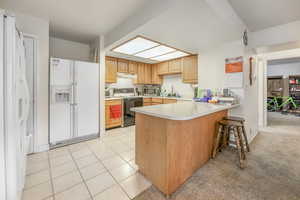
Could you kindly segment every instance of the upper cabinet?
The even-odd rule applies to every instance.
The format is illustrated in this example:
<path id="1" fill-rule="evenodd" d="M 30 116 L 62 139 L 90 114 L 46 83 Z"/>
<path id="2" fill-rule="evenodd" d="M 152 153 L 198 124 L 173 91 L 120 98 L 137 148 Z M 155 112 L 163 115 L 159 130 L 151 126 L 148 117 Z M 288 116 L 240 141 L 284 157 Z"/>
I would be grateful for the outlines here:
<path id="1" fill-rule="evenodd" d="M 162 62 L 158 64 L 158 73 L 159 75 L 168 74 L 169 70 L 169 62 Z"/>
<path id="2" fill-rule="evenodd" d="M 119 59 L 111 57 L 106 57 L 106 83 L 117 83 L 117 72 L 123 73 L 136 74 L 137 76 L 134 83 L 137 84 L 162 84 L 162 76 L 170 74 L 182 74 L 182 81 L 185 83 L 196 84 L 198 81 L 198 58 L 198 55 L 188 56 L 163 62 L 156 64 L 149 64 L 131 61 L 123 59 Z"/>
<path id="3" fill-rule="evenodd" d="M 129 61 L 124 59 L 118 59 L 118 64 L 117 71 L 120 73 L 128 73 L 129 69 Z"/>
<path id="4" fill-rule="evenodd" d="M 168 69 L 169 73 L 181 73 L 182 71 L 182 59 L 180 58 L 178 59 L 176 59 L 169 61 L 169 67 Z"/>
<path id="5" fill-rule="evenodd" d="M 112 57 L 106 57 L 106 65 L 105 82 L 108 83 L 116 83 L 117 81 L 117 70 L 118 66 L 117 59 Z"/>
<path id="6" fill-rule="evenodd" d="M 145 77 L 144 81 L 144 84 L 152 84 L 152 66 L 149 64 L 145 64 L 144 67 L 145 68 L 144 73 L 144 79 Z"/>
<path id="7" fill-rule="evenodd" d="M 194 84 L 198 83 L 198 56 L 196 55 L 192 55 L 194 56 L 183 57 L 182 60 L 182 78 L 184 83 L 189 83 Z"/>
<path id="8" fill-rule="evenodd" d="M 144 84 L 145 80 L 145 64 L 143 63 L 138 63 L 137 70 L 137 77 L 136 84 Z"/>
<path id="9" fill-rule="evenodd" d="M 137 71 L 138 65 L 138 63 L 133 61 L 129 61 L 128 73 L 133 74 L 137 74 L 138 70 Z"/>
<path id="10" fill-rule="evenodd" d="M 158 74 L 160 75 L 175 74 L 182 73 L 182 58 L 178 58 L 180 59 L 176 59 L 159 63 L 158 66 Z"/>
<path id="11" fill-rule="evenodd" d="M 158 75 L 158 64 L 153 64 L 152 67 L 152 84 L 162 84 L 162 77 Z"/>

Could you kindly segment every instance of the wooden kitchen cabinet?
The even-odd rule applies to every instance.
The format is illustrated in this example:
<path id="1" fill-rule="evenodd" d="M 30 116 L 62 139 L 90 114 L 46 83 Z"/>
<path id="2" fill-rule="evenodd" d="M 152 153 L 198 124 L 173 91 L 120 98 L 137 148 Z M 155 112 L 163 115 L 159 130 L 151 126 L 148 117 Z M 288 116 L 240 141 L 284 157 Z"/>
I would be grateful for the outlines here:
<path id="1" fill-rule="evenodd" d="M 118 63 L 117 72 L 122 73 L 128 73 L 129 63 L 129 61 L 124 59 L 118 59 Z"/>
<path id="2" fill-rule="evenodd" d="M 177 103 L 177 99 L 163 99 L 163 104 L 168 104 Z"/>
<path id="3" fill-rule="evenodd" d="M 178 59 L 170 60 L 169 62 L 168 73 L 173 74 L 177 73 L 181 73 L 182 71 L 182 59 L 180 58 Z"/>
<path id="4" fill-rule="evenodd" d="M 143 106 L 148 106 L 152 105 L 151 101 L 152 103 L 152 98 L 148 97 L 150 98 L 143 98 Z"/>
<path id="5" fill-rule="evenodd" d="M 106 57 L 106 61 L 105 59 L 106 64 L 105 81 L 107 83 L 116 83 L 117 81 L 117 59 L 115 58 L 110 57 Z"/>
<path id="6" fill-rule="evenodd" d="M 128 73 L 133 74 L 137 74 L 138 70 L 138 63 L 133 61 L 129 61 L 128 72 Z"/>
<path id="7" fill-rule="evenodd" d="M 149 64 L 145 64 L 144 67 L 144 75 L 145 79 L 144 80 L 144 84 L 152 84 L 152 66 Z"/>
<path id="8" fill-rule="evenodd" d="M 143 63 L 138 63 L 137 70 L 137 79 L 136 84 L 144 84 L 145 80 L 145 64 Z"/>
<path id="9" fill-rule="evenodd" d="M 158 64 L 153 64 L 152 67 L 152 84 L 160 84 L 158 85 L 162 84 L 162 77 L 158 75 Z"/>
<path id="10" fill-rule="evenodd" d="M 182 59 L 182 79 L 184 83 L 189 83 L 194 84 L 198 83 L 198 56 L 196 55 L 192 55 L 194 56 L 190 56 L 184 57 Z"/>
<path id="11" fill-rule="evenodd" d="M 150 97 L 145 97 L 147 98 L 143 98 L 143 103 L 151 103 L 152 102 L 152 98 Z"/>
<path id="12" fill-rule="evenodd" d="M 151 101 L 149 104 L 149 102 L 145 102 L 144 104 L 143 102 L 143 106 L 151 106 L 152 105 Z"/>
<path id="13" fill-rule="evenodd" d="M 168 61 L 163 62 L 158 64 L 158 74 L 161 75 L 173 74 L 182 73 L 182 58 L 177 58 L 179 59 L 175 59 Z"/>
<path id="14" fill-rule="evenodd" d="M 163 98 L 155 97 L 153 97 L 152 100 L 152 104 L 155 103 L 162 104 L 163 102 Z"/>
<path id="15" fill-rule="evenodd" d="M 158 73 L 159 75 L 168 74 L 169 68 L 169 62 L 162 62 L 158 64 Z"/>
<path id="16" fill-rule="evenodd" d="M 111 115 L 110 106 L 113 105 L 121 105 L 122 107 L 122 100 L 120 99 L 116 99 L 112 100 L 105 100 L 105 127 L 106 129 L 121 126 L 122 124 L 123 109 L 121 109 L 122 113 L 120 118 L 112 118 Z"/>

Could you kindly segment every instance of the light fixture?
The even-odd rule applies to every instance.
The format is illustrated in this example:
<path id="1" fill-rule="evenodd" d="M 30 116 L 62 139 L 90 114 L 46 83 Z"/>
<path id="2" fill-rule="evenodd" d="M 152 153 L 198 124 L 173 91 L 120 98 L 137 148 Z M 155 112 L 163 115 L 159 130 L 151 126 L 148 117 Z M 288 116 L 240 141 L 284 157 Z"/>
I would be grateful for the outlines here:
<path id="1" fill-rule="evenodd" d="M 159 45 L 160 44 L 143 38 L 141 37 L 136 37 L 136 38 L 125 43 L 119 46 L 112 50 L 119 53 L 121 53 L 131 55 L 141 52 Z"/>
<path id="2" fill-rule="evenodd" d="M 181 51 L 177 51 L 163 55 L 151 58 L 153 60 L 160 61 L 164 61 L 172 59 L 180 58 L 181 57 L 187 56 L 190 55 L 186 53 Z"/>
<path id="3" fill-rule="evenodd" d="M 174 48 L 169 47 L 162 45 L 155 47 L 141 52 L 137 54 L 134 55 L 136 56 L 146 58 L 150 58 L 159 56 L 165 54 L 176 51 Z"/>
<path id="4" fill-rule="evenodd" d="M 191 54 L 185 52 L 171 47 L 167 45 L 162 44 L 159 42 L 148 39 L 142 36 L 136 36 L 136 37 L 123 43 L 120 45 L 112 49 L 112 51 L 119 53 L 125 54 L 142 58 L 146 59 L 150 59 L 154 61 L 164 61 L 178 58 L 186 56 L 191 55 Z"/>

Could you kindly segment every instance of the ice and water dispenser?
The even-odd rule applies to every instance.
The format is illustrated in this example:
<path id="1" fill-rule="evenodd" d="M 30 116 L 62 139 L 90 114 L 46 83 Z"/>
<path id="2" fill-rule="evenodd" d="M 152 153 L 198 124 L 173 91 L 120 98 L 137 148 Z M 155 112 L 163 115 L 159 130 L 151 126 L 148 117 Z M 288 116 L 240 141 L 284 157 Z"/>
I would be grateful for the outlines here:
<path id="1" fill-rule="evenodd" d="M 72 91 L 70 86 L 53 86 L 52 89 L 52 102 L 53 104 L 62 103 L 70 103 L 71 101 L 71 99 Z"/>

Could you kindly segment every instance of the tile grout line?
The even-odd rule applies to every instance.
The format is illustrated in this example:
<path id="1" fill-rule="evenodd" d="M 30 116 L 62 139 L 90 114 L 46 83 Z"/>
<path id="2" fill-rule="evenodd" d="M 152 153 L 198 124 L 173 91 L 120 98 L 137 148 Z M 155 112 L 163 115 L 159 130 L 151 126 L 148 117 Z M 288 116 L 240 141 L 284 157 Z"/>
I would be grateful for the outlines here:
<path id="1" fill-rule="evenodd" d="M 127 193 L 123 188 L 116 178 L 112 175 L 108 168 L 103 164 L 102 160 L 98 158 L 94 151 L 92 150 L 91 150 L 94 155 L 95 157 L 96 155 L 97 160 L 100 160 L 99 161 L 107 171 L 117 184 L 126 195 L 130 200 L 131 200 L 131 199 Z M 113 186 L 110 187 L 104 190 L 103 191 L 96 194 L 95 195 L 95 196 L 102 193 L 107 190 L 113 187 Z M 132 176 L 132 175 L 130 176 L 125 179 L 123 180 L 125 180 L 130 177 Z M 90 146 L 88 144 L 88 146 L 90 150 Z"/>
<path id="2" fill-rule="evenodd" d="M 72 159 L 83 181 L 70 187 L 60 192 L 56 193 L 54 192 L 54 188 L 53 179 L 58 178 L 67 174 L 72 173 L 75 171 L 69 172 L 67 172 L 57 177 L 52 177 L 52 166 L 50 160 L 50 151 L 47 151 L 47 159 L 45 159 L 48 163 L 48 168 L 42 169 L 36 172 L 27 175 L 32 175 L 41 172 L 45 170 L 49 170 L 50 179 L 48 181 L 50 181 L 51 185 L 52 194 L 42 200 L 45 200 L 50 197 L 51 197 L 55 200 L 55 195 L 66 191 L 82 183 L 83 182 L 85 185 L 88 191 L 91 198 L 94 199 L 93 196 L 89 190 L 88 185 L 87 187 L 86 181 L 83 177 L 81 173 L 80 169 L 76 162 L 76 159 L 73 157 L 72 152 L 70 148 L 66 148 L 66 150 Z M 136 172 L 133 174 L 124 179 L 119 181 L 113 176 L 108 168 L 104 165 L 102 161 L 93 150 L 90 146 L 90 144 L 85 141 L 86 142 L 82 142 L 82 144 L 86 145 L 89 150 L 90 152 L 91 150 L 91 155 L 94 155 L 99 162 L 101 163 L 104 168 L 110 175 L 114 180 L 115 182 L 121 189 L 126 195 L 129 199 L 131 199 L 127 193 L 123 188 L 119 182 L 124 181 L 129 178 L 136 174 L 137 171 L 130 163 L 133 159 L 132 159 L 128 161 L 126 160 L 122 157 L 120 152 L 114 150 L 111 146 L 107 146 L 110 151 L 114 152 L 116 156 L 117 156 L 121 159 L 133 169 L 136 170 Z M 113 140 L 115 140 L 127 146 L 126 142 L 118 138 L 117 138 Z M 56 167 L 58 167 L 71 162 L 64 162 L 62 163 L 55 166 Z M 114 186 L 112 186 L 108 188 L 99 193 L 95 194 L 95 196 L 113 187 Z M 129 146 L 129 150 L 123 152 L 127 152 L 135 149 L 128 145 Z M 58 155 L 53 157 L 54 158 L 62 157 L 67 155 Z M 46 182 L 48 182 L 46 181 L 45 181 L 29 188 L 27 189 L 37 186 Z M 97 176 L 99 176 L 97 175 L 88 179 L 89 180 Z M 106 143 L 102 141 L 104 145 L 106 146 Z M 101 141 L 99 138 L 98 141 Z M 82 156 L 82 158 L 84 157 L 86 156 Z M 77 150 L 80 151 L 80 149 Z M 120 135 L 116 136 L 117 137 Z"/>
<path id="3" fill-rule="evenodd" d="M 49 169 L 50 181 L 52 190 L 52 194 L 53 200 L 55 200 L 54 186 L 52 176 L 52 171 L 50 161 L 49 150 L 47 153 L 48 161 Z"/>
<path id="4" fill-rule="evenodd" d="M 74 162 L 77 169 L 79 173 L 81 178 L 82 178 L 84 185 L 85 185 L 88 192 L 91 198 L 91 200 L 93 200 L 94 199 L 92 194 L 88 187 L 88 186 L 81 172 L 79 167 L 76 162 L 75 158 L 73 157 L 72 153 L 68 148 L 68 150 L 71 155 L 73 162 Z M 76 185 L 82 184 L 80 183 Z"/>

